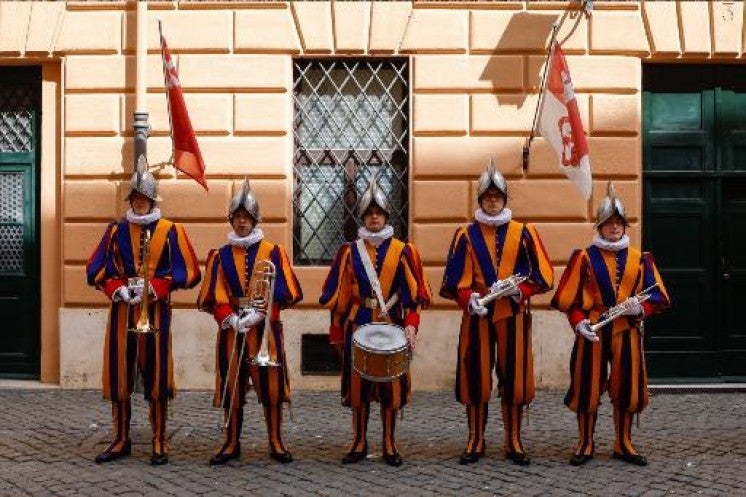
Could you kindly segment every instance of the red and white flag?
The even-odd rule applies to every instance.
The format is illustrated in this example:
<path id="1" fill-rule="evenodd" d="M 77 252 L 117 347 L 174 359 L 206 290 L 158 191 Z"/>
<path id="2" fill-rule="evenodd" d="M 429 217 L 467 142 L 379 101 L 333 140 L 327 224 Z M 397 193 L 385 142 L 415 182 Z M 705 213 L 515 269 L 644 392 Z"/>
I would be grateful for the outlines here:
<path id="1" fill-rule="evenodd" d="M 168 107 L 171 124 L 171 131 L 174 159 L 174 167 L 191 177 L 208 190 L 205 178 L 205 166 L 188 113 L 177 71 L 172 59 L 171 54 L 164 37 L 161 35 L 162 52 Z"/>
<path id="2" fill-rule="evenodd" d="M 549 67 L 547 71 L 547 79 L 540 112 L 539 129 L 542 135 L 550 144 L 559 157 L 560 161 L 559 166 L 580 192 L 586 200 L 591 196 L 592 179 L 590 167 L 589 151 L 568 67 L 559 43 L 555 41 L 549 61 Z"/>

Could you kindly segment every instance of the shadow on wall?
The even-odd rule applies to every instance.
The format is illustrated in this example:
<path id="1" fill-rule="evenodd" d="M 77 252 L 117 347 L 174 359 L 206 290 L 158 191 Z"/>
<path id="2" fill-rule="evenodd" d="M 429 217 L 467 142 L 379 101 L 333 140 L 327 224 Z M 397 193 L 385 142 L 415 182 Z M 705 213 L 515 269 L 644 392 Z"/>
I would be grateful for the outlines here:
<path id="1" fill-rule="evenodd" d="M 506 130 L 482 130 L 484 135 L 507 134 L 525 138 L 529 136 L 538 99 L 539 87 L 544 64 L 543 59 L 541 64 L 531 63 L 546 56 L 554 22 L 559 24 L 557 40 L 562 44 L 574 35 L 582 22 L 588 22 L 581 10 L 571 9 L 560 13 L 545 13 L 523 12 L 513 15 L 504 29 L 496 45 L 489 53 L 499 55 L 524 56 L 521 90 L 484 95 L 485 103 L 494 104 L 488 100 L 495 98 L 494 103 L 507 114 L 515 116 L 513 126 L 517 124 L 518 128 L 511 127 Z M 506 177 L 520 178 L 525 174 L 522 168 L 521 154 L 522 142 L 505 140 L 504 145 L 510 149 L 495 151 L 497 157 L 510 158 L 510 161 L 498 160 L 498 167 Z M 479 80 L 491 82 L 492 91 L 499 92 L 498 88 L 504 85 L 504 74 L 503 60 L 499 57 L 489 57 Z"/>

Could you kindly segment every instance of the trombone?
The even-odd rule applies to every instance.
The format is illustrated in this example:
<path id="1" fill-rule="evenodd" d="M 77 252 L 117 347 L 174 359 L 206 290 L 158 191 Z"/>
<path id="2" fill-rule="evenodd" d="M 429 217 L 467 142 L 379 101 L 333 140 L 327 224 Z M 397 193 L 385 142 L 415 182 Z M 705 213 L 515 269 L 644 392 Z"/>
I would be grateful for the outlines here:
<path id="1" fill-rule="evenodd" d="M 251 364 L 261 367 L 280 367 L 280 363 L 271 359 L 269 352 L 268 331 L 271 332 L 271 326 L 267 326 L 270 319 L 271 310 L 273 302 L 274 286 L 276 275 L 276 267 L 271 261 L 265 259 L 256 262 L 252 273 L 250 291 L 248 291 L 249 297 L 231 298 L 231 303 L 237 307 L 239 317 L 243 317 L 251 308 L 265 313 L 260 348 L 256 356 L 252 359 Z M 231 388 L 231 395 L 226 419 L 223 427 L 224 431 L 229 426 L 233 410 L 237 387 L 239 382 L 246 345 L 245 335 L 238 354 L 238 360 L 236 364 L 236 375 Z M 231 354 L 221 396 L 221 408 L 224 404 L 228 388 L 228 374 L 232 360 L 235 356 L 239 334 L 237 329 L 234 336 L 234 343 Z"/>
<path id="2" fill-rule="evenodd" d="M 262 367 L 279 367 L 280 363 L 271 358 L 269 352 L 269 333 L 272 332 L 270 320 L 272 311 L 274 288 L 276 276 L 276 266 L 269 260 L 260 260 L 255 265 L 253 273 L 254 277 L 251 295 L 251 304 L 254 309 L 263 310 L 266 314 L 263 323 L 262 337 L 259 351 L 252 361 L 252 364 Z"/>

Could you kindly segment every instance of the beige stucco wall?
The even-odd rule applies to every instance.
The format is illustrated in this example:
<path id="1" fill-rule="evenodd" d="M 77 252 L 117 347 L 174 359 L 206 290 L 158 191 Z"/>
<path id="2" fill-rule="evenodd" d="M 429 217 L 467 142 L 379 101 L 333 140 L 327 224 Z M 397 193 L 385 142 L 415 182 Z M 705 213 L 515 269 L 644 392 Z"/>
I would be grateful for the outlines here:
<path id="1" fill-rule="evenodd" d="M 150 164 L 166 162 L 170 148 L 156 25 L 158 17 L 177 60 L 188 106 L 206 163 L 210 193 L 166 167 L 161 173 L 164 215 L 184 223 L 203 263 L 208 250 L 224 242 L 226 204 L 244 176 L 250 174 L 262 205 L 267 235 L 291 248 L 292 110 L 292 58 L 298 56 L 410 56 L 411 65 L 410 238 L 421 249 L 429 282 L 437 294 L 450 236 L 457 225 L 467 222 L 474 209 L 475 180 L 492 154 L 508 179 L 514 216 L 537 224 L 558 275 L 573 247 L 587 243 L 592 235 L 592 215 L 608 179 L 613 179 L 632 219 L 632 242 L 640 241 L 641 169 L 641 64 L 645 61 L 736 61 L 743 53 L 743 5 L 739 2 L 597 2 L 592 20 L 580 15 L 575 2 L 346 2 L 150 1 L 149 19 L 148 108 L 153 129 L 149 144 Z M 134 103 L 134 1 L 0 2 L 0 63 L 43 64 L 45 77 L 42 161 L 44 228 L 61 237 L 43 236 L 42 380 L 70 386 L 95 386 L 100 368 L 104 297 L 85 285 L 84 264 L 107 222 L 124 213 L 122 182 L 132 169 L 132 114 Z M 562 19 L 559 35 L 568 59 L 590 147 L 594 182 L 593 199 L 583 202 L 557 168 L 557 159 L 540 137 L 533 144 L 529 171 L 521 170 L 521 149 L 531 123 L 550 25 Z M 209 387 L 214 333 L 209 317 L 191 310 L 196 291 L 175 293 L 177 372 L 182 387 Z M 453 377 L 457 311 L 438 297 L 433 310 L 425 314 L 415 371 L 418 387 L 447 389 Z M 563 385 L 571 333 L 560 317 L 546 308 L 551 294 L 536 298 L 535 346 L 539 384 L 553 386 Z M 290 359 L 297 369 L 300 332 L 323 333 L 327 323 L 315 304 L 326 268 L 298 267 L 306 301 L 287 316 Z M 337 383 L 331 378 L 294 376 L 296 386 L 329 387 Z"/>

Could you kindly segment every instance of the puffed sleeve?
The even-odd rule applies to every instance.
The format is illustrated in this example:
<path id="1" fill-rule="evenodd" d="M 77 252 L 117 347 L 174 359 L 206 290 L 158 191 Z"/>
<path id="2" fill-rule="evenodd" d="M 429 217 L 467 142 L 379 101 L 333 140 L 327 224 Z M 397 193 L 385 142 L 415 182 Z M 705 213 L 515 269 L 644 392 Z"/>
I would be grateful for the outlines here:
<path id="1" fill-rule="evenodd" d="M 670 300 L 666 289 L 664 285 L 653 257 L 650 253 L 644 252 L 642 256 L 643 268 L 642 288 L 637 289 L 638 292 L 657 283 L 657 286 L 649 292 L 650 298 L 642 303 L 645 317 L 661 312 L 670 306 Z"/>
<path id="2" fill-rule="evenodd" d="M 177 289 L 186 289 L 195 287 L 201 281 L 201 273 L 198 261 L 191 243 L 188 238 L 186 232 L 181 224 L 174 223 L 168 234 L 168 248 L 171 262 L 170 269 L 170 273 L 163 278 L 169 280 L 170 286 L 167 291 Z"/>
<path id="3" fill-rule="evenodd" d="M 586 319 L 593 305 L 593 298 L 590 292 L 588 279 L 589 275 L 588 260 L 584 255 L 584 250 L 575 250 L 571 255 L 568 264 L 561 277 L 550 306 L 566 313 L 570 324 L 574 328 L 581 320 Z"/>
<path id="4" fill-rule="evenodd" d="M 197 307 L 202 311 L 212 314 L 217 322 L 221 324 L 233 311 L 229 303 L 229 293 L 222 269 L 218 250 L 211 250 L 208 256 L 204 280 L 202 282 L 197 302 Z"/>
<path id="5" fill-rule="evenodd" d="M 104 292 L 109 299 L 114 293 L 120 286 L 128 284 L 117 258 L 115 242 L 115 235 L 117 231 L 117 222 L 112 222 L 107 227 L 100 241 L 89 258 L 86 265 L 87 283 Z"/>
<path id="6" fill-rule="evenodd" d="M 404 321 L 405 326 L 413 326 L 418 329 L 420 319 L 420 311 L 430 306 L 432 299 L 432 293 L 429 285 L 424 276 L 424 272 L 420 256 L 415 246 L 408 242 L 403 250 L 399 270 L 397 277 L 400 281 L 399 288 L 402 306 L 405 312 Z"/>
<path id="7" fill-rule="evenodd" d="M 282 309 L 288 308 L 301 301 L 303 297 L 301 286 L 294 272 L 284 247 L 276 244 L 271 253 L 271 258 L 276 268 L 277 274 L 274 286 L 274 302 L 279 305 Z"/>
<path id="8" fill-rule="evenodd" d="M 330 342 L 337 343 L 344 341 L 343 325 L 351 304 L 352 292 L 351 252 L 349 244 L 345 244 L 338 250 L 322 288 L 322 292 L 319 303 L 331 311 L 331 322 L 329 330 Z"/>
<path id="9" fill-rule="evenodd" d="M 439 294 L 443 298 L 456 301 L 462 309 L 466 308 L 471 291 L 474 277 L 474 271 L 471 254 L 471 246 L 466 235 L 466 230 L 462 227 L 456 230 L 450 246 L 445 268 L 444 275 Z"/>
<path id="10" fill-rule="evenodd" d="M 533 295 L 547 292 L 552 289 L 554 275 L 553 268 L 545 248 L 534 226 L 526 223 L 523 228 L 521 243 L 521 250 L 517 264 L 517 273 L 528 276 L 527 280 L 520 284 L 521 295 L 523 299 L 529 298 Z"/>

